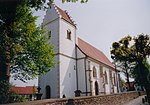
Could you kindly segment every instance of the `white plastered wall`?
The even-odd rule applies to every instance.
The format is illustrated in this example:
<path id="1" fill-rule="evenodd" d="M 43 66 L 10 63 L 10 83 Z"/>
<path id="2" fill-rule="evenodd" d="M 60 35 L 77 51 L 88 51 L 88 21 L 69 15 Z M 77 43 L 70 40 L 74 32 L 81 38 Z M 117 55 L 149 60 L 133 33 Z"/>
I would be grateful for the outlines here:
<path id="1" fill-rule="evenodd" d="M 39 85 L 41 89 L 41 91 L 40 91 L 43 95 L 42 94 L 42 98 L 46 98 L 46 86 L 50 86 L 50 93 L 49 93 L 52 99 L 53 98 L 58 98 L 59 96 L 59 76 L 58 78 L 59 74 L 59 65 L 56 65 L 55 67 L 51 69 L 48 73 L 40 77 L 39 78 Z M 59 16 L 56 10 L 55 9 L 54 5 L 52 5 L 51 8 L 48 9 L 45 16 L 43 21 L 43 25 L 47 27 L 45 28 L 49 31 L 51 31 L 51 37 L 50 41 L 54 46 L 54 50 L 57 54 L 59 50 L 59 34 L 58 36 L 59 32 Z M 57 55 L 55 59 L 56 62 L 59 62 L 59 56 Z"/>
<path id="2" fill-rule="evenodd" d="M 75 30 L 76 30 L 74 26 L 62 19 L 60 19 L 60 23 L 58 24 L 60 24 L 59 37 L 59 67 L 60 68 L 59 71 L 59 75 L 60 79 L 59 77 L 60 93 L 60 97 L 62 97 L 64 95 L 68 98 L 74 97 L 75 95 L 74 91 L 76 90 L 76 62 L 75 49 L 76 35 Z M 70 30 L 71 32 L 71 40 L 69 39 L 67 39 L 67 30 Z"/>
<path id="3" fill-rule="evenodd" d="M 42 95 L 42 99 L 45 98 L 46 98 L 46 86 L 50 86 L 50 91 L 51 89 L 50 93 L 49 93 L 51 98 L 58 98 L 59 97 L 58 84 L 58 77 L 59 79 L 58 74 L 58 65 L 55 66 L 55 67 L 51 69 L 48 73 L 40 77 L 39 78 L 39 85 L 41 89 L 40 92 L 40 93 L 44 94 Z M 58 57 L 54 59 L 56 60 L 57 61 L 58 61 Z"/>

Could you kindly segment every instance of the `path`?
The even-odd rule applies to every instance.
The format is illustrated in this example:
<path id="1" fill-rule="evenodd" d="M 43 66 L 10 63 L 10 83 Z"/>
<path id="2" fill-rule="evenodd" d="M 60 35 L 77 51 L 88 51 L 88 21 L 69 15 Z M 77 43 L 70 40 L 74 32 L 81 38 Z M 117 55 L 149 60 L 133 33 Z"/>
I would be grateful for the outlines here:
<path id="1" fill-rule="evenodd" d="M 149 105 L 147 103 L 143 104 L 142 102 L 142 98 L 146 97 L 145 96 L 144 94 L 143 96 L 139 96 L 139 97 L 124 104 L 122 105 Z"/>

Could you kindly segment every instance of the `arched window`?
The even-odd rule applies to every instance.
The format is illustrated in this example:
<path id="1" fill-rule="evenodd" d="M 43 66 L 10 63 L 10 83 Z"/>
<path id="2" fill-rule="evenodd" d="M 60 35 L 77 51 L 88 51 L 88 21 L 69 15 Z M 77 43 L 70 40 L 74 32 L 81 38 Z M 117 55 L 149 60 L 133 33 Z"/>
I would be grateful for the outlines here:
<path id="1" fill-rule="evenodd" d="M 114 73 L 114 86 L 116 86 L 116 78 Z"/>
<path id="2" fill-rule="evenodd" d="M 109 72 L 110 81 L 113 86 L 113 75 L 111 69 Z"/>
<path id="3" fill-rule="evenodd" d="M 71 30 L 69 28 L 67 31 L 67 39 L 71 40 Z"/>
<path id="4" fill-rule="evenodd" d="M 88 61 L 88 70 L 92 70 L 90 68 L 90 61 Z"/>
<path id="5" fill-rule="evenodd" d="M 51 90 L 49 85 L 47 85 L 46 88 L 46 99 L 52 98 L 51 97 Z"/>
<path id="6" fill-rule="evenodd" d="M 95 85 L 95 95 L 98 95 L 99 93 L 98 82 L 96 80 Z"/>
<path id="7" fill-rule="evenodd" d="M 93 70 L 93 77 L 97 77 L 96 69 L 94 65 Z"/>
<path id="8" fill-rule="evenodd" d="M 101 64 L 100 67 L 100 77 L 103 77 L 103 69 L 101 68 L 103 68 Z"/>
<path id="9" fill-rule="evenodd" d="M 107 73 L 105 70 L 105 84 L 108 84 Z"/>

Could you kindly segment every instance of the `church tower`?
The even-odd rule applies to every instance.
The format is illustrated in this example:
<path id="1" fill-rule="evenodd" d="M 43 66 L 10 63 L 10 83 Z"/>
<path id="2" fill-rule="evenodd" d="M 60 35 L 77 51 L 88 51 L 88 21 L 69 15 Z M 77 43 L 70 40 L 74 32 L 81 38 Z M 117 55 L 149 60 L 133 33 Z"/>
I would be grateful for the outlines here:
<path id="1" fill-rule="evenodd" d="M 43 93 L 42 98 L 62 98 L 63 96 L 70 97 L 74 97 L 74 92 L 76 89 L 76 56 L 75 52 L 76 42 L 76 26 L 67 12 L 61 9 L 54 4 L 53 3 L 47 11 L 43 21 L 43 25 L 45 25 L 47 30 L 50 32 L 51 36 L 49 36 L 50 40 L 50 41 L 54 46 L 54 50 L 56 53 L 56 62 L 58 62 L 55 67 L 50 70 L 47 74 L 40 77 L 39 78 L 39 85 L 41 89 L 41 93 Z"/>

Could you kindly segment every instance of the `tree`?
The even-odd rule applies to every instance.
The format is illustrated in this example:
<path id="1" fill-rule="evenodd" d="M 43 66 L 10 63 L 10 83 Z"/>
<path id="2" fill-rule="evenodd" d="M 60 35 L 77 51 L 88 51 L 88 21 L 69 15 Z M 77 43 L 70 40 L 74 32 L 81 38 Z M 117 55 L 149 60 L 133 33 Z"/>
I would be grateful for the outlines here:
<path id="1" fill-rule="evenodd" d="M 15 79 L 19 79 L 23 81 L 31 79 L 37 76 L 37 75 L 41 75 L 49 71 L 51 67 L 55 64 L 54 60 L 55 54 L 53 51 L 53 46 L 49 43 L 48 42 L 48 36 L 47 38 L 45 33 L 45 35 L 42 35 L 46 32 L 42 29 L 36 26 L 35 21 L 36 21 L 36 17 L 32 15 L 31 11 L 27 5 L 19 5 L 16 9 L 16 13 L 15 17 L 8 27 L 5 22 L 1 22 L 0 29 L 0 56 L 0 80 L 9 80 L 10 73 L 8 72 L 14 73 L 14 75 Z"/>
<path id="2" fill-rule="evenodd" d="M 119 50 L 120 46 L 117 42 L 113 43 L 114 44 L 116 45 L 112 47 L 114 48 L 111 51 L 111 55 L 112 53 L 113 57 L 119 61 L 127 61 L 128 64 L 132 65 L 133 70 L 132 68 L 133 77 L 135 77 L 136 82 L 143 86 L 146 90 L 147 95 L 149 104 L 150 104 L 150 81 L 149 77 L 150 73 L 149 68 L 145 62 L 145 61 L 148 57 L 150 54 L 150 39 L 148 35 L 141 34 L 139 35 L 138 36 L 133 38 L 133 42 L 134 41 L 132 46 L 126 47 L 124 48 L 126 49 Z M 126 40 L 127 46 L 128 44 L 131 40 L 127 41 Z"/>
<path id="3" fill-rule="evenodd" d="M 132 38 L 129 36 L 122 38 L 119 42 L 115 42 L 112 44 L 111 57 L 114 61 L 117 67 L 122 70 L 123 73 L 125 74 L 129 88 L 130 91 L 131 88 L 129 78 L 129 74 L 131 67 L 130 69 L 130 64 L 128 62 L 129 56 L 130 58 L 129 52 L 131 52 L 129 46 L 129 42 L 130 42 Z"/>
<path id="4" fill-rule="evenodd" d="M 50 49 L 52 49 L 52 47 L 48 48 L 46 44 L 44 47 L 44 43 L 47 41 L 46 37 L 42 37 L 41 34 L 45 33 L 41 29 L 36 27 L 35 23 L 36 17 L 32 17 L 31 8 L 33 8 L 36 10 L 40 9 L 45 8 L 52 3 L 53 3 L 54 0 L 49 0 L 49 2 L 47 2 L 48 5 L 45 4 L 47 0 L 1 0 L 0 3 L 0 70 L 0 80 L 9 80 L 9 74 L 10 70 L 11 72 L 17 74 L 13 77 L 18 78 L 24 80 L 24 79 L 28 79 L 32 76 L 29 74 L 35 75 L 44 73 L 44 71 L 48 71 L 46 67 L 51 67 L 50 64 L 54 65 L 53 64 L 53 62 L 48 61 L 46 58 L 40 59 L 40 55 L 42 58 L 42 54 L 48 53 L 49 52 L 53 54 L 48 55 L 51 61 L 52 59 L 54 54 L 53 53 Z M 62 0 L 62 2 L 76 2 L 79 0 Z M 86 0 L 80 0 L 81 3 L 86 2 L 88 1 Z M 38 47 L 36 46 L 35 48 L 35 44 L 37 44 L 38 42 Z M 42 47 L 43 51 L 41 49 Z M 46 62 L 43 61 L 45 60 Z M 44 66 L 41 65 L 46 65 Z"/>
<path id="5" fill-rule="evenodd" d="M 33 16 L 31 11 L 29 7 L 25 4 L 20 4 L 14 9 L 16 10 L 12 10 L 13 13 L 9 17 L 7 9 L 5 10 L 6 14 L 1 12 L 0 17 L 0 46 L 0 83 L 4 83 L 4 87 L 0 87 L 0 92 L 3 92 L 3 94 L 0 94 L 0 98 L 4 98 L 3 99 L 2 103 L 6 103 L 9 102 L 9 87 L 6 87 L 5 83 L 9 84 L 10 71 L 12 73 L 14 78 L 26 82 L 24 81 L 32 79 L 40 75 L 42 75 L 49 71 L 51 67 L 53 67 L 55 64 L 54 60 L 55 56 L 55 52 L 53 51 L 53 47 L 48 40 L 47 34 L 45 30 L 41 28 L 36 26 L 35 22 L 37 17 Z"/>
<path id="6" fill-rule="evenodd" d="M 14 74 L 13 77 L 20 80 L 25 81 L 33 78 L 39 75 L 43 75 L 44 74 L 50 70 L 50 68 L 54 66 L 55 62 L 54 63 L 55 54 L 53 50 L 53 46 L 48 42 L 48 38 L 45 30 L 41 28 L 36 26 L 35 22 L 37 17 L 33 16 L 32 15 L 31 9 L 39 10 L 40 9 L 44 9 L 54 1 L 55 0 L 49 0 L 48 5 L 45 4 L 47 0 L 0 0 L 0 82 L 5 83 L 5 82 L 9 83 L 10 72 Z M 75 2 L 79 0 L 77 0 L 63 0 L 63 2 Z M 7 87 L 5 94 L 9 91 Z M 0 87 L 0 91 L 4 90 Z M 85 0 L 81 0 L 82 3 Z"/>
<path id="7" fill-rule="evenodd" d="M 148 35 L 140 34 L 139 36 L 134 38 L 134 47 L 133 45 L 134 52 L 133 52 L 130 54 L 134 57 L 131 57 L 130 62 L 131 62 L 135 61 L 136 63 L 134 70 L 134 72 L 133 72 L 136 78 L 137 82 L 143 86 L 144 86 L 144 87 L 146 90 L 147 95 L 149 104 L 150 104 L 150 80 L 149 78 L 150 72 L 146 62 L 147 57 L 150 55 L 150 39 Z"/>

